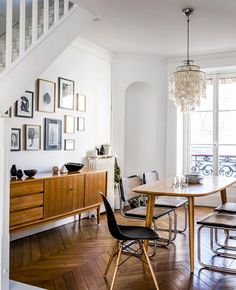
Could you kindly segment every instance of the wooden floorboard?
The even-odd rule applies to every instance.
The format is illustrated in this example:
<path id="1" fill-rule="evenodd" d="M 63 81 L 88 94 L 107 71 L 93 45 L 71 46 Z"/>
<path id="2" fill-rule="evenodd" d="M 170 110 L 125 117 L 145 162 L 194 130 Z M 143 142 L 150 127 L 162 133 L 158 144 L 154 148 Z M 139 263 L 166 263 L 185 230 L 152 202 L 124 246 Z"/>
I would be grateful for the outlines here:
<path id="1" fill-rule="evenodd" d="M 113 261 L 106 280 L 102 277 L 115 240 L 111 237 L 106 224 L 106 214 L 101 214 L 101 223 L 98 227 L 95 219 L 83 219 L 80 224 L 77 222 L 70 223 L 60 227 L 11 242 L 10 253 L 10 277 L 14 280 L 51 290 L 108 290 L 110 285 L 115 264 Z M 176 240 L 166 248 L 158 247 L 156 256 L 152 260 L 153 267 L 156 275 L 160 290 L 236 290 L 236 275 L 220 273 L 202 269 L 195 256 L 195 265 L 194 274 L 190 274 L 189 267 L 188 232 L 182 234 L 178 234 Z M 142 290 L 144 289 L 151 290 L 155 289 L 149 271 L 145 272 L 141 261 L 135 258 L 130 258 L 119 268 L 114 290 Z M 202 242 L 203 256 L 205 261 L 211 261 L 211 254 L 208 243 L 209 239 L 206 231 L 204 229 Z M 145 221 L 128 220 L 124 218 L 118 213 L 116 213 L 117 221 L 124 224 L 143 225 Z M 198 207 L 196 210 L 196 218 L 200 218 L 212 212 L 212 208 Z M 184 223 L 184 214 L 183 210 L 178 210 L 179 225 L 183 227 Z M 227 262 L 220 260 L 215 262 L 220 265 L 232 265 L 236 268 L 236 263 L 231 259 Z M 167 220 L 161 220 L 160 225 L 167 225 Z M 126 256 L 122 256 L 123 261 Z"/>

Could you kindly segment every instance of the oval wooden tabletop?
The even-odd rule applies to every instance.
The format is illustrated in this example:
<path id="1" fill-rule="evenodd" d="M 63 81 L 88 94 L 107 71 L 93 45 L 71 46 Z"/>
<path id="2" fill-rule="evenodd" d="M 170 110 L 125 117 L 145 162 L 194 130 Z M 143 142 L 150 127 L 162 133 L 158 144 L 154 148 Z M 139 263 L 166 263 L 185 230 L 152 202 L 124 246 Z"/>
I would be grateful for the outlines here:
<path id="1" fill-rule="evenodd" d="M 236 178 L 217 176 L 209 176 L 202 179 L 200 183 L 196 184 L 190 184 L 185 188 L 178 187 L 176 188 L 172 186 L 173 178 L 166 179 L 152 182 L 148 184 L 144 184 L 134 188 L 132 190 L 139 193 L 168 196 L 178 196 L 182 197 L 195 196 L 202 196 L 209 195 L 222 190 L 230 186 L 236 182 Z"/>

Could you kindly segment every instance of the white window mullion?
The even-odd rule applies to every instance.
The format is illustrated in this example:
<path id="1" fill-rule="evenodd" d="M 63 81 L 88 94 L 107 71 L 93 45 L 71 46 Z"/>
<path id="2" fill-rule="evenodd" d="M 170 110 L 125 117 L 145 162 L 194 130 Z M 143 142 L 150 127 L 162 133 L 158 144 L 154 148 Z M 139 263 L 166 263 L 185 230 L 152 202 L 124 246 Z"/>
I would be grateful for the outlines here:
<path id="1" fill-rule="evenodd" d="M 191 122 L 190 113 L 186 113 L 185 115 L 184 113 L 183 126 L 183 139 L 184 137 L 183 144 L 183 169 L 185 173 L 191 171 Z"/>
<path id="2" fill-rule="evenodd" d="M 213 80 L 213 175 L 218 175 L 219 173 L 219 82 L 215 76 Z"/>

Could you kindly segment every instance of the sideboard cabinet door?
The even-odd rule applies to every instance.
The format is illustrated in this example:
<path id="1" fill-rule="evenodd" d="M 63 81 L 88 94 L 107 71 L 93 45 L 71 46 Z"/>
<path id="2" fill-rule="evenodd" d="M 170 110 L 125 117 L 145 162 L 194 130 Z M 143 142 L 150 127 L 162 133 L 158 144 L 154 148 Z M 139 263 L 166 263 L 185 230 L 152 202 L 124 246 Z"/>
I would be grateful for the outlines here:
<path id="1" fill-rule="evenodd" d="M 96 173 L 92 173 L 86 174 L 85 181 L 85 207 L 91 206 L 102 202 L 102 199 L 100 195 L 99 196 L 99 192 L 106 194 L 107 190 L 107 181 L 106 183 L 107 177 L 107 172 L 94 172 Z"/>
<path id="2" fill-rule="evenodd" d="M 44 200 L 44 217 L 47 218 L 52 217 L 66 213 L 72 212 L 74 209 L 78 209 L 80 207 L 84 207 L 84 175 L 80 176 L 76 175 L 74 176 L 69 176 L 61 178 L 54 178 L 46 180 L 45 179 Z"/>

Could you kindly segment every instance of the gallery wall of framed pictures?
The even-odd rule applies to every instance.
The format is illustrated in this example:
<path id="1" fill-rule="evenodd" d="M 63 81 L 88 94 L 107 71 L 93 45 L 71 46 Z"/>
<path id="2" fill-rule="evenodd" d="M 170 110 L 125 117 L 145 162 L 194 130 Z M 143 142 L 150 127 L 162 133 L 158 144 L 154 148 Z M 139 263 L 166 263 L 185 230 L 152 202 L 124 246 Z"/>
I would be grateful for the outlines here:
<path id="1" fill-rule="evenodd" d="M 30 151 L 36 151 L 43 150 L 47 151 L 62 150 L 71 151 L 76 149 L 76 140 L 79 140 L 78 135 L 85 133 L 86 112 L 87 108 L 86 95 L 76 91 L 76 83 L 72 80 L 62 77 L 58 77 L 57 81 L 38 78 L 35 83 L 35 90 L 25 92 L 7 112 L 5 112 L 4 117 L 13 118 L 22 118 L 17 121 L 18 128 L 11 128 L 11 151 L 19 151 L 23 150 Z"/>

